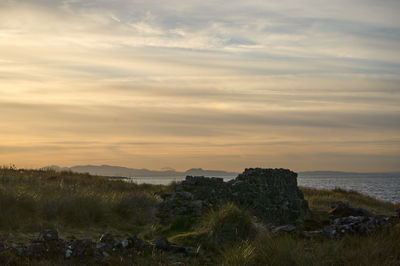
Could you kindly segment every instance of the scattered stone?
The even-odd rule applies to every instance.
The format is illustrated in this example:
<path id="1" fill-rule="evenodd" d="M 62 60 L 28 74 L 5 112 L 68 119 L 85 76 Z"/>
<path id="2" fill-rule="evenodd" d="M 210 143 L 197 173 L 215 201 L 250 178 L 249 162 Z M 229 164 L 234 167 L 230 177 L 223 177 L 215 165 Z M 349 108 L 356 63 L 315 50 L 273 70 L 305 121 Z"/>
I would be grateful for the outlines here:
<path id="1" fill-rule="evenodd" d="M 381 218 L 377 217 L 357 216 L 350 216 L 348 217 L 338 218 L 334 220 L 332 225 L 324 227 L 323 232 L 324 235 L 329 238 L 338 238 L 342 237 L 347 234 L 359 234 L 361 235 L 370 234 L 378 230 L 386 230 L 390 228 L 389 217 Z"/>
<path id="2" fill-rule="evenodd" d="M 197 253 L 196 249 L 193 247 L 186 247 L 185 249 L 185 253 L 189 255 L 196 255 Z"/>
<path id="3" fill-rule="evenodd" d="M 93 256 L 95 253 L 97 242 L 96 244 L 89 239 L 85 238 L 81 239 L 74 239 L 67 242 L 67 248 L 66 246 L 67 251 L 70 250 L 70 257 L 74 257 L 81 258 L 91 256 Z"/>
<path id="4" fill-rule="evenodd" d="M 134 235 L 133 236 L 129 236 L 127 239 L 122 241 L 122 246 L 126 245 L 125 246 L 124 248 L 128 249 L 132 249 L 139 250 L 151 248 L 151 245 Z"/>
<path id="5" fill-rule="evenodd" d="M 130 236 L 123 241 L 115 240 L 110 233 L 104 233 L 98 242 L 94 242 L 91 240 L 86 238 L 80 239 L 63 240 L 58 238 L 58 232 L 55 230 L 47 230 L 42 232 L 41 232 L 37 238 L 32 239 L 31 243 L 18 246 L 13 244 L 5 245 L 3 241 L 0 242 L 0 255 L 4 250 L 9 250 L 18 256 L 37 259 L 62 258 L 69 260 L 73 258 L 84 259 L 94 263 L 99 262 L 103 259 L 111 256 L 117 252 L 127 253 L 126 252 L 150 250 L 154 247 L 136 236 Z M 180 252 L 184 253 L 183 251 L 191 252 L 192 249 L 173 245 L 165 239 L 158 242 L 157 248 L 173 252 Z"/>
<path id="6" fill-rule="evenodd" d="M 38 237 L 37 240 L 40 241 L 44 242 L 49 241 L 54 241 L 59 239 L 57 230 L 52 229 L 50 230 L 46 230 L 42 232 L 40 232 Z"/>
<path id="7" fill-rule="evenodd" d="M 167 251 L 175 253 L 182 253 L 190 255 L 196 254 L 196 250 L 192 247 L 186 247 L 172 244 L 165 238 L 158 238 L 160 239 L 155 239 L 151 242 L 155 245 L 155 248 L 165 251 Z"/>
<path id="8" fill-rule="evenodd" d="M 71 249 L 67 249 L 65 255 L 65 257 L 66 259 L 70 258 L 73 252 Z"/>
<path id="9" fill-rule="evenodd" d="M 290 233 L 295 231 L 296 229 L 296 227 L 292 225 L 288 224 L 290 225 L 279 226 L 277 227 L 273 227 L 271 231 L 273 233 L 283 232 Z"/>
<path id="10" fill-rule="evenodd" d="M 98 243 L 96 243 L 96 249 L 101 249 L 107 246 L 105 245 L 107 244 L 100 242 Z"/>
<path id="11" fill-rule="evenodd" d="M 308 204 L 303 195 L 297 186 L 297 174 L 289 170 L 283 169 L 271 169 L 251 168 L 246 170 L 235 179 L 224 183 L 223 178 L 211 178 L 200 176 L 187 176 L 185 180 L 175 186 L 175 192 L 164 197 L 164 201 L 158 205 L 158 217 L 165 222 L 169 221 L 177 216 L 201 216 L 205 212 L 223 203 L 232 202 L 240 206 L 246 207 L 250 211 L 259 218 L 268 223 L 280 224 L 294 221 L 304 214 L 308 211 Z"/>
<path id="12" fill-rule="evenodd" d="M 153 240 L 152 241 L 152 242 L 155 246 L 157 249 L 165 250 L 169 250 L 171 245 L 169 241 L 165 238 L 158 238 Z"/>
<path id="13" fill-rule="evenodd" d="M 105 243 L 113 243 L 114 241 L 114 239 L 111 233 L 107 232 L 103 234 L 100 239 L 100 242 Z"/>
<path id="14" fill-rule="evenodd" d="M 105 251 L 103 251 L 102 254 L 104 257 L 109 257 L 110 255 Z"/>

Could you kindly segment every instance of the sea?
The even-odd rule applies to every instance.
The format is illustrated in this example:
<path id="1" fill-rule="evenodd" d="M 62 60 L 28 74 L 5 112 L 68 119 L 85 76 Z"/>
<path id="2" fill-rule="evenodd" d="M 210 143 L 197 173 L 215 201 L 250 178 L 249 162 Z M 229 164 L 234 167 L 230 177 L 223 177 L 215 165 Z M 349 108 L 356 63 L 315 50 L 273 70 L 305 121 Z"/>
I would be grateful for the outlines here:
<path id="1" fill-rule="evenodd" d="M 378 199 L 395 203 L 400 203 L 400 173 L 354 173 L 332 172 L 300 172 L 297 179 L 299 187 L 308 187 L 322 189 L 329 189 L 340 188 L 346 190 L 353 190 L 372 197 Z M 175 177 L 135 177 L 129 178 L 129 181 L 140 184 L 146 183 L 151 184 L 161 184 L 166 185 L 172 182 L 178 182 L 184 180 L 185 176 L 177 176 Z M 224 179 L 226 181 L 231 180 L 237 176 L 225 176 Z"/>

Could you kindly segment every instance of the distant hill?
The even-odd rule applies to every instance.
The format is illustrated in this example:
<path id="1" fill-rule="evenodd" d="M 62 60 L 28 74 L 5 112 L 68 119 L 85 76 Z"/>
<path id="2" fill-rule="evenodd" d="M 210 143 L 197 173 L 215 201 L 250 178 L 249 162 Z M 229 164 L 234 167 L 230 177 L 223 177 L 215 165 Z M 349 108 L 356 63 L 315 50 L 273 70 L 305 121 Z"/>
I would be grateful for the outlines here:
<path id="1" fill-rule="evenodd" d="M 41 168 L 44 169 L 52 169 L 58 171 L 70 171 L 80 173 L 89 173 L 94 175 L 105 176 L 132 177 L 184 177 L 188 175 L 197 176 L 222 177 L 235 177 L 240 173 L 218 170 L 207 170 L 200 168 L 193 168 L 183 172 L 176 171 L 172 169 L 160 170 L 137 169 L 118 166 L 102 165 L 98 166 L 94 165 L 83 165 L 68 167 L 60 167 L 56 165 L 52 165 Z M 400 172 L 390 172 L 368 173 L 351 172 L 331 171 L 305 171 L 303 172 L 299 172 L 299 177 L 326 177 L 335 176 L 352 177 L 363 176 L 386 177 L 394 177 L 392 176 L 400 177 Z"/>
<path id="2" fill-rule="evenodd" d="M 224 177 L 235 177 L 239 174 L 235 172 L 229 172 L 217 170 L 205 170 L 201 168 L 193 168 L 183 172 L 167 169 L 169 170 L 161 170 L 161 171 L 145 169 L 136 169 L 118 166 L 100 165 L 102 166 L 91 165 L 87 165 L 67 167 L 60 167 L 55 165 L 43 167 L 42 169 L 52 169 L 58 171 L 70 171 L 80 173 L 89 173 L 94 175 L 105 176 L 135 177 L 176 177 L 180 176 L 184 177 L 188 175 L 201 176 Z"/>

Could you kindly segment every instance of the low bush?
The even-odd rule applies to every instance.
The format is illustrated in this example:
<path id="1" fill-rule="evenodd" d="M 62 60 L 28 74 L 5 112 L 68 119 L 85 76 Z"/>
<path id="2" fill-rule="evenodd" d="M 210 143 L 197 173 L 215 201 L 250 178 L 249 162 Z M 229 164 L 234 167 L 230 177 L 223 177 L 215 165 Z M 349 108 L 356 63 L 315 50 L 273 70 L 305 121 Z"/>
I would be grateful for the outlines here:
<path id="1" fill-rule="evenodd" d="M 219 244 L 228 243 L 232 243 L 238 241 L 251 239 L 255 236 L 256 232 L 256 228 L 253 222 L 250 214 L 234 205 L 233 203 L 229 203 L 222 206 L 217 210 L 213 210 L 206 214 L 202 222 L 202 227 L 209 235 L 213 241 Z"/>

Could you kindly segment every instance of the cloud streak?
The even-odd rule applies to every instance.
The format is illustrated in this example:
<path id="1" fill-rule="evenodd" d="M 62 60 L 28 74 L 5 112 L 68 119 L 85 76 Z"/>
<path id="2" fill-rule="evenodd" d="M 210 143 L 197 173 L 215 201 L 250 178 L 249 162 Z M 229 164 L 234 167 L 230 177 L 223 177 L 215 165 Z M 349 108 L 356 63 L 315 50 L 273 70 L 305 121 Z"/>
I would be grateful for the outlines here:
<path id="1" fill-rule="evenodd" d="M 399 132 L 400 118 L 400 21 L 398 15 L 399 1 L 315 1 L 309 0 L 287 1 L 231 1 L 228 6 L 222 1 L 172 1 L 167 5 L 161 1 L 49 1 L 11 1 L 0 2 L 0 137 L 3 141 L 0 151 L 0 162 L 35 167 L 50 164 L 71 165 L 75 163 L 112 163 L 135 167 L 155 168 L 165 166 L 181 169 L 197 166 L 238 171 L 247 166 L 274 166 L 291 167 L 298 170 L 321 169 L 388 171 L 399 170 L 392 162 L 400 158 Z"/>

